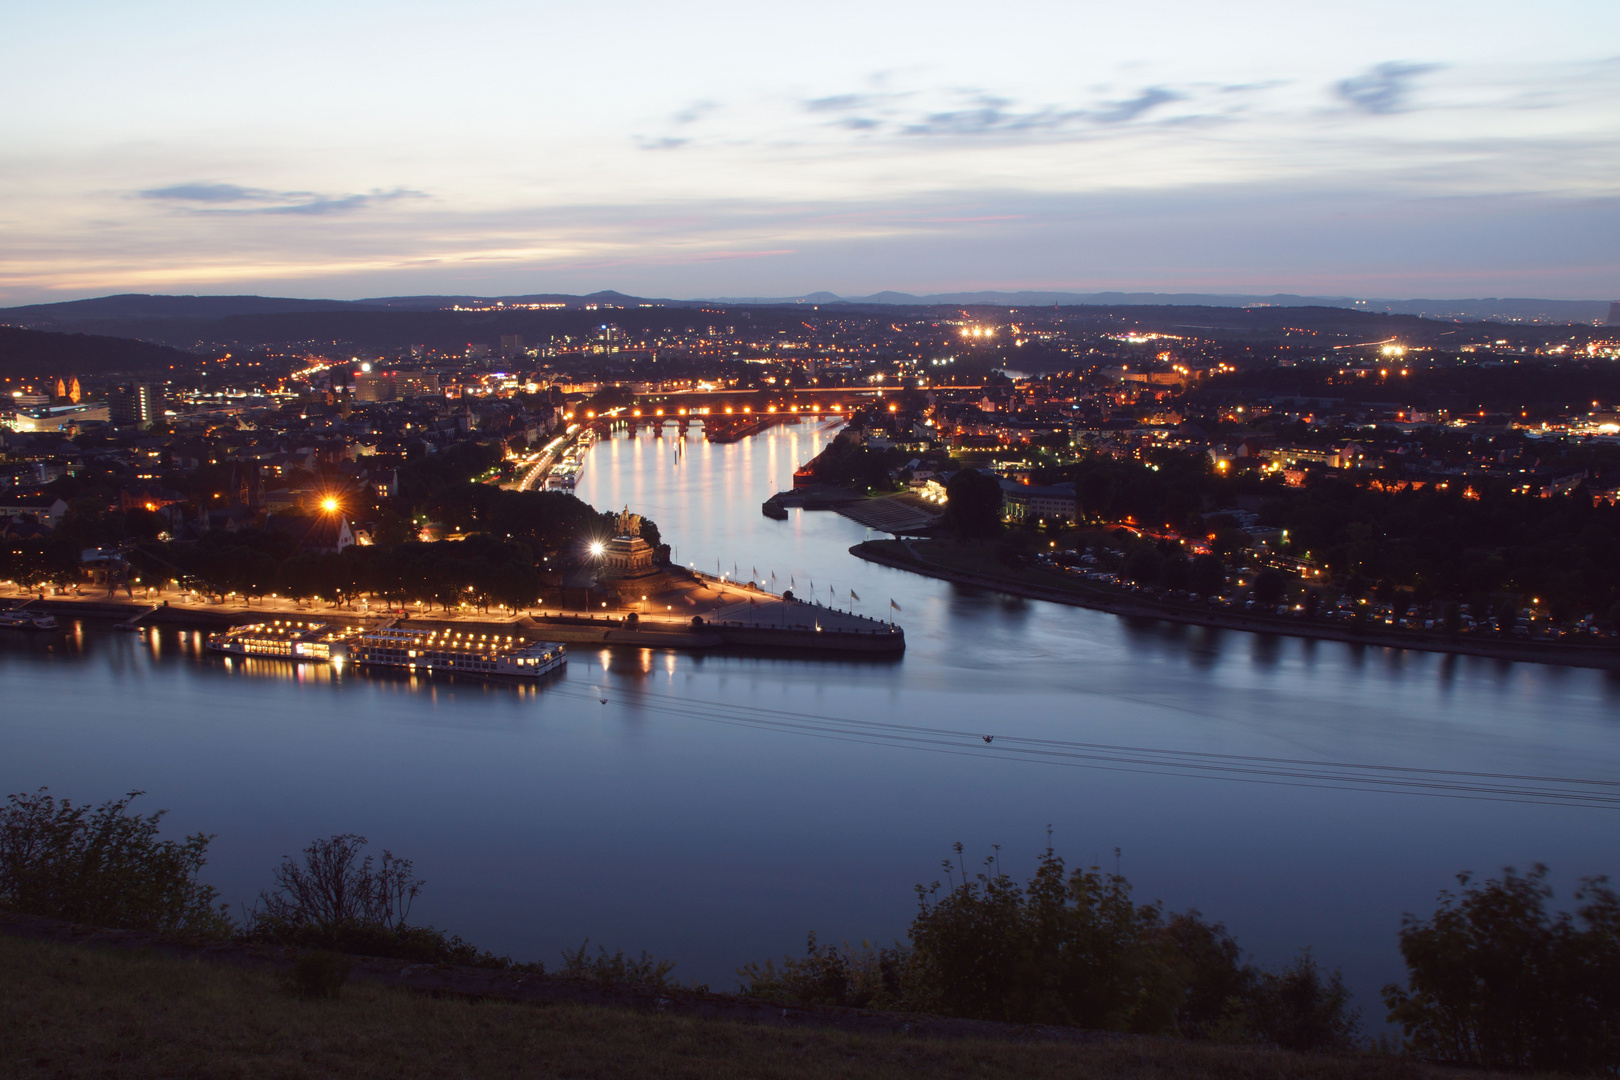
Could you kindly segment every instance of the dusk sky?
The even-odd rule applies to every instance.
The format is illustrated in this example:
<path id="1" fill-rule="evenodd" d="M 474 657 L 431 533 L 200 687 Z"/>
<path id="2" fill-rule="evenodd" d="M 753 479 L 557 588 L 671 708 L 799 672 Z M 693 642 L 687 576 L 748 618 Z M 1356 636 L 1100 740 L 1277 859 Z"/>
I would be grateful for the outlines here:
<path id="1" fill-rule="evenodd" d="M 1611 0 L 1371 2 L 911 3 L 552 3 L 286 2 L 275 4 L 62 0 L 7 6 L 0 31 L 0 305 L 133 291 L 356 297 L 416 293 L 622 292 L 677 297 L 1023 288 L 1306 293 L 1384 297 L 1620 298 L 1620 5 Z"/>

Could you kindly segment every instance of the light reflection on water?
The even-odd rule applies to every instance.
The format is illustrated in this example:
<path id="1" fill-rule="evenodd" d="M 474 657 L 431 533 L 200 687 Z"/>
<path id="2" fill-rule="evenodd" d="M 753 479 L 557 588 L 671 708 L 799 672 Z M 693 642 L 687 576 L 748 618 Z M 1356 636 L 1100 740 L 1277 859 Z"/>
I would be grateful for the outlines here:
<path id="1" fill-rule="evenodd" d="M 835 514 L 793 511 L 785 523 L 764 518 L 758 507 L 831 433 L 806 423 L 725 447 L 689 438 L 677 465 L 672 437 L 613 438 L 594 450 L 578 493 L 601 510 L 627 505 L 656 519 L 680 561 L 793 582 L 878 617 L 897 601 L 909 648 L 901 661 L 580 649 L 559 679 L 538 685 L 482 683 L 207 655 L 200 632 L 109 633 L 104 625 L 0 638 L 0 786 L 96 800 L 141 787 L 175 830 L 217 832 L 209 876 L 232 902 L 251 899 L 279 857 L 326 833 L 355 830 L 413 859 L 429 884 L 416 913 L 493 949 L 550 959 L 582 938 L 677 958 L 680 973 L 729 987 L 737 963 L 800 948 L 807 929 L 829 939 L 898 936 L 912 912 L 911 883 L 932 881 L 952 840 L 1027 867 L 1052 824 L 1059 849 L 1078 861 L 1107 860 L 1116 845 L 1140 893 L 1223 920 L 1263 961 L 1280 962 L 1303 944 L 1345 972 L 1375 1020 L 1377 986 L 1400 973 L 1395 941 L 1402 911 L 1426 911 L 1454 872 L 1548 861 L 1564 884 L 1581 874 L 1618 872 L 1611 810 L 1342 790 L 1279 777 L 1205 779 L 1135 767 L 1034 761 L 827 735 L 806 726 L 818 717 L 1067 741 L 1221 754 L 1620 780 L 1620 684 L 1609 674 L 1139 621 L 968 590 L 861 562 L 845 551 L 867 532 Z"/>

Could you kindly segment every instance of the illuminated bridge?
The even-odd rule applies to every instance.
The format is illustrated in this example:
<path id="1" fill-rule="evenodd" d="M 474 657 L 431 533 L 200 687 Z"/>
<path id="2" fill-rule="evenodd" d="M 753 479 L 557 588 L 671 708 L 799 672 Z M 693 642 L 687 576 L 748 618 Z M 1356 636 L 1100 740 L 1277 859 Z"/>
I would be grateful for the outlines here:
<path id="1" fill-rule="evenodd" d="M 685 432 L 694 419 L 702 421 L 707 439 L 719 442 L 734 441 L 778 423 L 792 422 L 803 418 L 842 417 L 896 388 L 843 387 L 775 390 L 741 389 L 676 391 L 639 395 L 629 405 L 597 414 L 589 412 L 575 419 L 604 432 L 617 428 L 633 431 L 644 425 L 660 427 L 673 421 Z"/>

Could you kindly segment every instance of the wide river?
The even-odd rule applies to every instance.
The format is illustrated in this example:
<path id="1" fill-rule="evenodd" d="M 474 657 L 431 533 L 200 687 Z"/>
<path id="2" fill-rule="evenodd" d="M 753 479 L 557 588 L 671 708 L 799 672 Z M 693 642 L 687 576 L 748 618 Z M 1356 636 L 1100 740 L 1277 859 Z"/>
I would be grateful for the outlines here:
<path id="1" fill-rule="evenodd" d="M 1602 673 L 1170 626 L 970 590 L 866 563 L 846 553 L 867 531 L 830 512 L 766 519 L 758 508 L 831 434 L 807 422 L 725 446 L 689 437 L 677 463 L 673 437 L 618 436 L 594 449 L 577 494 L 602 510 L 628 506 L 655 519 L 680 562 L 800 588 L 879 617 L 897 602 L 909 649 L 898 662 L 575 650 L 565 675 L 541 688 L 420 681 L 257 663 L 232 669 L 199 651 L 197 634 L 122 635 L 85 623 L 49 641 L 0 630 L 0 792 L 38 789 L 93 802 L 138 788 L 172 831 L 217 833 L 205 875 L 233 904 L 252 900 L 279 859 L 317 836 L 354 831 L 412 860 L 428 883 L 413 915 L 495 950 L 551 962 L 582 939 L 677 960 L 677 975 L 732 989 L 739 963 L 801 949 L 809 929 L 826 941 L 900 938 L 916 906 L 912 885 L 936 880 L 955 840 L 977 861 L 999 843 L 1003 868 L 1024 876 L 1048 838 L 1072 864 L 1118 865 L 1144 898 L 1223 921 L 1260 962 L 1281 964 L 1303 946 L 1345 975 L 1376 1027 L 1379 986 L 1403 973 L 1396 942 L 1403 912 L 1427 913 L 1456 872 L 1549 863 L 1562 900 L 1579 875 L 1619 874 L 1620 682 Z"/>

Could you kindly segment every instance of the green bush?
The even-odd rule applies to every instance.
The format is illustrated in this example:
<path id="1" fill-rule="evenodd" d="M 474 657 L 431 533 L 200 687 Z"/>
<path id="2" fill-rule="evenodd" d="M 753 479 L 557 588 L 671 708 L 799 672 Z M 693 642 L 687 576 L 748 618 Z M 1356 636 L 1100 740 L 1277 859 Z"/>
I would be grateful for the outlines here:
<path id="1" fill-rule="evenodd" d="M 621 949 L 610 956 L 601 945 L 595 958 L 588 955 L 588 938 L 576 951 L 563 950 L 564 965 L 559 973 L 565 976 L 589 979 L 597 982 L 662 989 L 671 986 L 668 977 L 675 966 L 673 961 L 655 959 L 644 951 L 639 958 L 627 958 Z"/>
<path id="2" fill-rule="evenodd" d="M 846 942 L 841 948 L 819 945 L 813 932 L 808 935 L 807 954 L 802 958 L 785 957 L 780 970 L 772 960 L 744 965 L 737 973 L 744 979 L 742 989 L 744 996 L 808 1004 L 884 1009 L 907 1007 L 906 988 L 910 980 L 908 969 L 912 953 L 901 946 L 880 949 L 865 941 L 853 948 Z"/>
<path id="3" fill-rule="evenodd" d="M 744 994 L 792 1003 L 903 1009 L 1013 1023 L 1042 1023 L 1269 1045 L 1300 1050 L 1354 1049 L 1359 1037 L 1358 1019 L 1339 974 L 1324 974 L 1307 953 L 1281 972 L 1266 972 L 1243 962 L 1241 951 L 1222 926 L 1206 922 L 1195 910 L 1165 917 L 1159 905 L 1135 903 L 1127 879 L 1095 868 L 1069 870 L 1050 848 L 1039 858 L 1034 876 L 1022 885 L 1001 871 L 993 856 L 976 875 L 947 859 L 948 888 L 918 886 L 919 910 L 908 932 L 910 945 L 821 947 L 812 934 L 805 957 L 741 967 Z"/>
<path id="4" fill-rule="evenodd" d="M 1545 883 L 1547 868 L 1538 864 L 1525 876 L 1506 868 L 1502 879 L 1470 886 L 1470 874 L 1459 875 L 1462 895 L 1441 892 L 1437 912 L 1426 922 L 1408 916 L 1399 941 L 1408 970 L 1408 986 L 1388 985 L 1383 990 L 1391 1021 L 1404 1027 L 1409 1051 L 1431 1059 L 1486 1068 L 1613 1074 L 1620 1071 L 1620 899 L 1603 878 L 1585 879 L 1576 894 L 1577 911 L 1550 914 L 1546 905 L 1553 892 Z"/>
<path id="5" fill-rule="evenodd" d="M 1359 1012 L 1350 1006 L 1351 995 L 1339 972 L 1323 973 L 1308 950 L 1304 951 L 1288 966 L 1278 972 L 1258 972 L 1243 1013 L 1251 1041 L 1298 1051 L 1353 1049 L 1360 1043 Z"/>
<path id="6" fill-rule="evenodd" d="M 1126 879 L 1091 868 L 1066 874 L 1063 860 L 1049 849 L 1039 859 L 1034 877 L 1024 886 L 1000 870 L 993 857 L 976 876 L 947 860 L 947 875 L 962 877 L 940 897 L 940 884 L 919 892 L 919 911 L 910 928 L 916 976 L 913 1005 L 931 1011 L 988 1020 L 1061 1024 L 1120 1031 L 1167 1031 L 1173 1027 L 1177 984 L 1159 935 L 1163 923 L 1158 905 L 1135 905 Z"/>
<path id="7" fill-rule="evenodd" d="M 95 808 L 55 799 L 43 788 L 33 795 L 13 794 L 0 812 L 0 905 L 20 912 L 113 928 L 226 935 L 234 928 L 223 906 L 216 906 L 216 890 L 197 881 L 211 836 L 198 833 L 179 842 L 157 838 L 163 810 L 144 817 L 127 812 L 131 802 L 144 793 L 135 791 Z"/>

